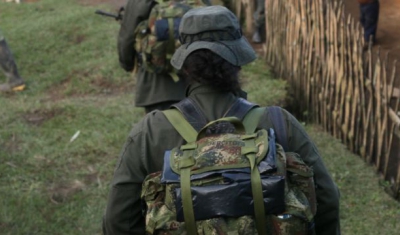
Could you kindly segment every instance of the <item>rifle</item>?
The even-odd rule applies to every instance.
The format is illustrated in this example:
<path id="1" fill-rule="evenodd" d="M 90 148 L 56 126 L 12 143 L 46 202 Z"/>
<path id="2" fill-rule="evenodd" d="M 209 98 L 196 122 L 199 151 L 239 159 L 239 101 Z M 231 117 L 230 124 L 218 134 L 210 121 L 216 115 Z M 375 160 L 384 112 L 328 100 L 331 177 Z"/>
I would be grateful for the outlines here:
<path id="1" fill-rule="evenodd" d="M 99 14 L 100 15 L 114 18 L 117 21 L 121 21 L 123 17 L 123 16 L 122 12 L 124 11 L 124 7 L 120 7 L 120 8 L 117 13 L 117 14 L 106 12 L 101 10 L 97 10 L 96 9 L 95 14 Z"/>

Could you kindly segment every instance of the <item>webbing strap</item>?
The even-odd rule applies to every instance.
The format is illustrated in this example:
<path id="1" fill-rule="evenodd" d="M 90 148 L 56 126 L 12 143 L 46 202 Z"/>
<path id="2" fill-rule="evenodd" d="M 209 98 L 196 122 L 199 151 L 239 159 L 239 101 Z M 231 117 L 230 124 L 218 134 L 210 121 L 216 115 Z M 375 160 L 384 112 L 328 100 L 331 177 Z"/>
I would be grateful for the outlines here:
<path id="1" fill-rule="evenodd" d="M 181 169 L 180 174 L 181 180 L 180 182 L 182 198 L 183 211 L 184 215 L 185 226 L 187 234 L 193 235 L 197 235 L 197 231 L 193 207 L 191 188 L 190 177 L 190 167 L 185 168 Z"/>
<path id="2" fill-rule="evenodd" d="M 251 185 L 254 204 L 254 208 L 256 224 L 258 234 L 262 235 L 266 235 L 266 218 L 263 196 L 261 180 L 260 174 L 257 166 L 256 165 L 256 155 L 255 153 L 251 153 L 246 155 L 250 163 L 251 171 Z"/>
<path id="3" fill-rule="evenodd" d="M 256 165 L 256 153 L 251 153 L 246 155 L 250 163 L 251 171 L 251 181 L 252 191 L 254 203 L 254 208 L 256 224 L 258 234 L 263 235 L 267 234 L 266 231 L 266 216 L 263 197 L 262 187 L 260 174 L 257 166 Z M 261 107 L 262 108 L 254 108 L 250 110 L 244 118 L 243 123 L 246 129 L 246 133 L 249 134 L 254 133 L 262 116 L 265 112 L 265 108 Z M 246 146 L 256 145 L 253 140 L 246 140 Z"/>
<path id="4" fill-rule="evenodd" d="M 166 50 L 166 58 L 168 61 L 171 60 L 172 57 L 176 48 L 175 47 L 176 39 L 175 41 L 174 23 L 174 18 L 168 18 L 168 23 L 169 39 Z M 168 62 L 166 66 L 167 66 L 169 70 L 173 70 L 173 68 L 171 64 L 169 63 Z M 171 75 L 174 81 L 177 82 L 178 77 L 177 75 L 175 76 Z"/>
<path id="5" fill-rule="evenodd" d="M 175 48 L 175 44 L 174 27 L 174 18 L 168 18 L 168 28 L 169 38 L 167 50 L 167 55 L 173 56 L 172 55 Z"/>
<path id="6" fill-rule="evenodd" d="M 196 131 L 200 131 L 208 122 L 204 114 L 195 102 L 191 98 L 187 98 L 172 106 L 179 110 L 183 115 L 188 122 L 193 126 Z M 248 112 L 255 107 L 258 107 L 258 105 L 252 103 L 242 98 L 238 98 L 233 104 L 225 114 L 224 117 L 228 117 L 232 116 L 236 117 L 241 120 L 245 117 Z M 253 120 L 256 121 L 258 124 L 258 120 Z"/>
<path id="7" fill-rule="evenodd" d="M 258 125 L 261 118 L 265 111 L 265 108 L 263 107 L 258 107 L 260 108 L 255 108 L 249 111 L 245 117 L 244 118 L 243 123 L 246 129 L 246 133 L 249 134 L 254 133 Z"/>
<path id="8" fill-rule="evenodd" d="M 266 231 L 266 216 L 263 197 L 262 187 L 260 174 L 257 166 L 256 165 L 256 153 L 252 153 L 246 155 L 250 163 L 251 171 L 251 181 L 252 191 L 254 203 L 254 208 L 256 224 L 258 234 L 263 235 L 267 234 Z M 246 133 L 249 134 L 254 133 L 262 116 L 265 112 L 265 108 L 261 107 L 262 108 L 254 108 L 250 110 L 244 118 L 243 123 L 246 129 Z M 255 144 L 253 140 L 247 140 L 246 146 Z"/>
<path id="9" fill-rule="evenodd" d="M 162 111 L 164 114 L 169 121 L 178 132 L 185 140 L 188 143 L 194 142 L 196 140 L 197 136 L 197 131 L 187 122 L 183 116 L 178 110 L 174 109 L 170 109 Z"/>
<path id="10" fill-rule="evenodd" d="M 175 73 L 177 72 L 173 71 L 168 73 L 174 82 L 178 82 L 179 80 L 179 76 Z"/>

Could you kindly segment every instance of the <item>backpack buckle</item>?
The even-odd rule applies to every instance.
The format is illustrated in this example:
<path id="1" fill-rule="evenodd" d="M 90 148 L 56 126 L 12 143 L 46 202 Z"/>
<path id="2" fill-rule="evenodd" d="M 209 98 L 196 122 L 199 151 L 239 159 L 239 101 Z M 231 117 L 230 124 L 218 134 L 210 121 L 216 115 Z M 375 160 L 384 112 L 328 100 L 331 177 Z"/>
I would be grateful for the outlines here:
<path id="1" fill-rule="evenodd" d="M 193 159 L 193 157 L 187 157 L 185 158 L 181 158 L 179 162 L 179 169 L 189 168 L 196 164 L 194 157 Z"/>

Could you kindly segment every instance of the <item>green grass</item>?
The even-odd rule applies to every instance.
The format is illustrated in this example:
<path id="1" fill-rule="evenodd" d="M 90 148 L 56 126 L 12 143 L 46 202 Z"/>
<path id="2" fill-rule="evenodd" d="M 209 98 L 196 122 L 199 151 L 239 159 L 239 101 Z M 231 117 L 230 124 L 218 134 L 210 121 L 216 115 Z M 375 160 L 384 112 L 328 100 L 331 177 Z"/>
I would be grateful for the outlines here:
<path id="1" fill-rule="evenodd" d="M 20 93 L 0 96 L 0 234 L 100 234 L 101 217 L 106 203 L 110 180 L 121 147 L 132 125 L 143 116 L 143 110 L 133 107 L 134 80 L 119 67 L 116 49 L 116 37 L 119 27 L 114 20 L 94 15 L 97 8 L 113 10 L 107 6 L 84 6 L 73 0 L 42 0 L 35 3 L 17 4 L 0 3 L 0 26 L 16 58 L 21 74 L 27 81 L 28 89 Z M 396 234 L 400 228 L 400 205 L 386 194 L 378 184 L 379 180 L 373 169 L 356 156 L 348 152 L 344 146 L 316 126 L 311 125 L 306 128 L 318 145 L 325 162 L 342 191 L 341 211 L 343 234 Z M 250 100 L 265 105 L 283 105 L 286 94 L 284 80 L 273 79 L 262 59 L 243 68 L 243 84 Z M 79 135 L 75 140 L 70 139 L 79 131 Z M 5 79 L 0 72 L 0 81 Z"/>
<path id="2" fill-rule="evenodd" d="M 344 145 L 323 131 L 318 126 L 312 125 L 306 128 L 312 138 L 316 143 L 327 167 L 330 171 L 341 192 L 341 222 L 343 234 L 347 235 L 364 234 L 379 234 L 392 235 L 397 234 L 400 229 L 400 204 L 384 192 L 383 186 L 379 185 L 379 179 L 373 167 L 365 163 L 360 157 L 349 152 Z"/>

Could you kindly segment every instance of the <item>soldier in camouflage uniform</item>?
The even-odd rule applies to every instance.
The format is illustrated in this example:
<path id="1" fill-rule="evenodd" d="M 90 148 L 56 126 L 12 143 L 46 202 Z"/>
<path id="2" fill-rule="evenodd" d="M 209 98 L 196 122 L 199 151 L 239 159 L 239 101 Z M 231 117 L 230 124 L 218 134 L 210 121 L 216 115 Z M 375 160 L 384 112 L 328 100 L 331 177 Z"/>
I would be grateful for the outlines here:
<path id="1" fill-rule="evenodd" d="M 140 66 L 136 75 L 135 100 L 135 105 L 138 107 L 144 107 L 147 114 L 148 113 L 156 109 L 163 110 L 169 108 L 170 105 L 183 99 L 185 95 L 186 84 L 181 80 L 176 82 L 167 74 L 158 74 L 149 72 Z M 128 0 L 125 8 L 118 39 L 118 51 L 120 64 L 123 69 L 129 72 L 133 72 L 135 65 L 135 61 L 137 54 L 134 48 L 135 43 L 134 32 L 137 25 L 142 21 L 148 19 L 151 10 L 154 5 L 157 4 L 155 0 Z M 202 0 L 205 4 L 210 5 L 209 0 Z"/>
<path id="2" fill-rule="evenodd" d="M 23 90 L 25 86 L 24 80 L 21 78 L 18 72 L 17 67 L 12 54 L 4 37 L 0 30 L 0 66 L 4 72 L 8 80 L 6 83 L 0 84 L 0 92 L 4 92 L 17 91 Z"/>
<path id="3" fill-rule="evenodd" d="M 242 66 L 256 60 L 256 55 L 253 49 L 241 32 L 237 18 L 223 6 L 213 6 L 189 11 L 183 18 L 180 27 L 179 32 L 182 39 L 182 46 L 176 51 L 171 60 L 171 64 L 186 78 L 189 85 L 185 95 L 198 105 L 208 122 L 223 117 L 227 111 L 239 98 L 237 91 L 241 89 L 238 77 Z M 111 184 L 111 189 L 103 221 L 103 234 L 145 234 L 145 221 L 141 198 L 142 183 L 147 175 L 162 170 L 165 151 L 186 143 L 182 137 L 167 119 L 162 111 L 156 111 L 147 115 L 133 127 L 125 143 L 118 161 Z M 313 169 L 316 186 L 317 212 L 315 218 L 315 229 L 317 235 L 340 235 L 339 210 L 339 191 L 324 164 L 315 145 L 305 131 L 303 127 L 290 113 L 283 109 L 279 109 L 282 114 L 288 142 L 288 152 L 295 152 L 299 154 L 307 165 Z M 270 117 L 269 109 L 265 109 L 258 124 L 256 129 L 268 129 L 274 127 Z M 228 234 L 221 228 L 220 234 Z M 188 14 L 190 20 L 185 21 Z M 207 25 L 201 22 L 210 22 Z"/>

